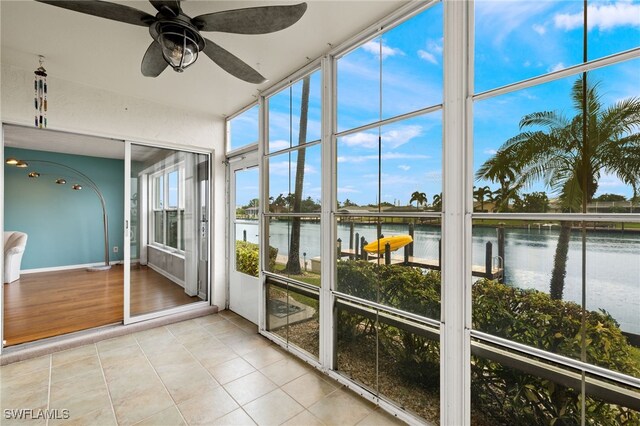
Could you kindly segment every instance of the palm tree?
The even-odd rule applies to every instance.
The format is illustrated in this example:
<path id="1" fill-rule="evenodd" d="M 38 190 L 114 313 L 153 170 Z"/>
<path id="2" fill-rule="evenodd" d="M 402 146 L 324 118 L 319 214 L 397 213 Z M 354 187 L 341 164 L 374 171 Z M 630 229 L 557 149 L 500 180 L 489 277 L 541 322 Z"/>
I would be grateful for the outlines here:
<path id="1" fill-rule="evenodd" d="M 523 117 L 520 122 L 521 133 L 505 142 L 496 155 L 483 164 L 476 177 L 489 179 L 498 175 L 489 173 L 503 166 L 502 173 L 512 181 L 515 177 L 518 185 L 528 185 L 540 179 L 559 197 L 563 211 L 586 211 L 587 203 L 591 201 L 598 187 L 598 181 L 604 173 L 616 175 L 623 183 L 632 186 L 635 195 L 640 183 L 640 98 L 631 98 L 622 100 L 608 107 L 603 107 L 598 91 L 598 84 L 583 86 L 583 76 L 574 83 L 571 94 L 573 105 L 578 114 L 570 119 L 555 111 L 534 112 Z M 550 288 L 551 298 L 562 299 L 571 224 L 563 220 L 556 250 Z M 583 101 L 586 106 L 587 119 L 583 130 L 584 106 Z"/>
<path id="2" fill-rule="evenodd" d="M 480 187 L 475 190 L 474 191 L 473 195 L 475 200 L 480 203 L 480 211 L 484 211 L 484 206 L 485 196 L 489 202 L 493 201 L 492 196 L 492 192 L 489 186 L 483 186 L 485 187 Z"/>
<path id="3" fill-rule="evenodd" d="M 416 208 L 427 203 L 427 197 L 426 193 L 417 191 L 416 191 L 411 194 L 410 204 L 412 204 L 415 200 L 416 204 Z"/>
<path id="4" fill-rule="evenodd" d="M 302 274 L 300 262 L 300 238 L 301 218 L 295 215 L 292 219 L 290 243 L 287 263 L 284 272 L 296 275 Z M 303 147 L 297 151 L 297 158 L 294 193 L 292 202 L 293 212 L 301 212 L 302 200 L 302 195 L 304 183 L 304 173 L 306 153 L 306 149 Z M 306 76 L 303 79 L 298 145 L 302 145 L 306 144 L 308 117 L 310 82 L 310 76 Z"/>
<path id="5" fill-rule="evenodd" d="M 442 193 L 438 193 L 440 194 L 435 194 L 433 197 L 433 201 L 432 205 L 435 211 L 440 211 L 442 210 Z"/>
<path id="6" fill-rule="evenodd" d="M 496 154 L 485 162 L 476 173 L 476 180 L 487 180 L 499 183 L 500 187 L 492 193 L 492 196 L 496 212 L 505 212 L 509 211 L 510 202 L 518 197 L 518 193 L 522 186 L 521 183 L 516 182 L 517 171 L 514 168 L 516 164 L 515 160 L 510 157 L 511 153 L 500 149 Z"/>

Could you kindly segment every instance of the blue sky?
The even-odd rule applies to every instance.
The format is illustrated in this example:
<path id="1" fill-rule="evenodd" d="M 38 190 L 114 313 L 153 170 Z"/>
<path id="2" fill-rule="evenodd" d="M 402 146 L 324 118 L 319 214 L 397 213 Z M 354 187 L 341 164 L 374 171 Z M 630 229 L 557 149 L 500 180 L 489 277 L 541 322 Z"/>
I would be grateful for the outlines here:
<path id="1" fill-rule="evenodd" d="M 338 132 L 344 131 L 376 121 L 442 103 L 442 4 L 437 4 L 410 20 L 359 47 L 338 60 Z M 582 62 L 582 1 L 477 1 L 475 15 L 475 94 L 577 64 Z M 375 203 L 378 199 L 378 177 L 381 172 L 381 200 L 406 205 L 413 191 L 425 192 L 430 199 L 442 190 L 442 117 L 439 111 L 367 131 L 338 138 L 338 200 L 343 201 L 347 198 L 360 204 Z M 577 75 L 474 103 L 474 170 L 495 153 L 502 143 L 519 132 L 518 121 L 527 113 L 550 110 L 558 111 L 569 117 L 575 115 L 569 100 L 570 89 Z M 640 46 L 640 0 L 589 2 L 588 55 L 590 60 Z M 269 98 L 269 151 L 273 152 L 297 144 L 302 82 Z M 640 58 L 589 72 L 589 80 L 600 82 L 600 90 L 605 106 L 630 97 L 640 97 Z M 284 154 L 271 158 L 270 195 L 293 191 L 296 155 Z M 232 121 L 232 148 L 257 140 L 257 106 Z M 307 150 L 304 197 L 320 198 L 320 147 Z M 318 71 L 311 76 L 308 141 L 320 139 L 320 77 Z M 631 188 L 624 185 L 613 175 L 601 175 L 598 193 L 610 192 L 631 196 Z M 382 169 L 378 170 L 378 135 L 382 136 Z M 524 191 L 545 190 L 540 182 Z"/>

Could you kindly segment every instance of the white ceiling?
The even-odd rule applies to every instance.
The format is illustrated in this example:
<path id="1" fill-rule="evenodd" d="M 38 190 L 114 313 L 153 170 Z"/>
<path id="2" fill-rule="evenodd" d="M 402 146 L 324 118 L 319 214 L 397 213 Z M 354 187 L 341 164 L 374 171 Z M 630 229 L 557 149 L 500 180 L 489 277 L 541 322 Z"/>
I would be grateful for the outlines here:
<path id="1" fill-rule="evenodd" d="M 37 67 L 37 54 L 46 56 L 45 67 L 51 76 L 183 109 L 210 113 L 214 115 L 229 115 L 252 102 L 259 90 L 264 90 L 330 49 L 330 44 L 335 46 L 400 7 L 406 0 L 360 0 L 344 1 L 310 0 L 306 14 L 295 25 L 279 32 L 265 35 L 243 35 L 208 32 L 202 34 L 219 44 L 261 72 L 269 81 L 258 86 L 243 82 L 226 73 L 204 55 L 181 75 L 168 68 L 156 79 L 143 77 L 140 72 L 140 62 L 151 40 L 146 28 L 95 17 L 28 0 L 18 1 L 1 0 L 0 4 L 1 24 L 1 62 L 32 71 Z M 299 1 L 203 1 L 189 0 L 183 2 L 183 11 L 192 17 L 200 14 L 224 10 L 273 4 L 293 4 Z M 116 1 L 155 15 L 155 10 L 147 1 Z"/>

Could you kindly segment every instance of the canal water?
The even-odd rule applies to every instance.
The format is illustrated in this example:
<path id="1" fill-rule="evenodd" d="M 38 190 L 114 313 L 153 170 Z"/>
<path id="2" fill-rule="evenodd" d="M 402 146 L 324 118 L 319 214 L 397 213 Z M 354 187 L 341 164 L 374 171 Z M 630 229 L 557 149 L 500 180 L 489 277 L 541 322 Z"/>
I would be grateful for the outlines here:
<path id="1" fill-rule="evenodd" d="M 640 335 L 640 232 L 619 232 L 599 230 L 588 232 L 586 247 L 586 298 L 588 310 L 604 310 L 610 313 L 620 325 L 623 331 Z M 559 231 L 557 227 L 505 228 L 505 283 L 522 288 L 531 288 L 548 293 Z M 564 299 L 580 303 L 582 298 L 582 244 L 580 232 L 575 230 L 571 236 L 569 247 L 564 294 Z M 438 260 L 440 228 L 426 225 L 416 225 L 414 236 L 414 257 Z M 485 247 L 487 242 L 492 242 L 494 257 L 498 254 L 497 231 L 495 227 L 476 227 L 473 231 L 473 265 L 485 265 Z M 306 253 L 306 260 L 320 256 L 320 242 L 321 232 L 319 223 L 303 222 L 301 228 L 301 254 Z M 278 255 L 287 255 L 291 223 L 284 221 L 273 221 L 270 225 L 270 245 L 278 248 Z M 242 230 L 247 230 L 247 240 L 258 242 L 257 221 L 238 222 L 238 236 L 243 235 Z M 355 223 L 355 231 L 369 242 L 376 240 L 376 224 Z M 395 224 L 382 224 L 382 235 L 389 236 L 409 233 L 407 225 Z M 349 247 L 349 224 L 338 224 L 338 234 L 344 249 Z M 393 255 L 402 256 L 402 249 Z"/>

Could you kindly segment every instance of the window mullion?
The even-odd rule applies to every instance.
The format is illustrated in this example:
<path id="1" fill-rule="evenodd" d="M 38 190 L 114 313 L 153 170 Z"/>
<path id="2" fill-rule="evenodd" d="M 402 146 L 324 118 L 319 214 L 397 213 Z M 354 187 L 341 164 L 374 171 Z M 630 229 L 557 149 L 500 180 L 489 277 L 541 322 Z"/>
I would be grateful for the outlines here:
<path id="1" fill-rule="evenodd" d="M 470 94 L 468 76 L 469 36 L 473 2 L 444 1 L 444 46 L 443 153 L 442 280 L 442 303 L 440 349 L 440 407 L 441 425 L 470 425 L 470 302 L 470 249 L 471 219 L 469 205 L 470 196 L 469 191 L 470 168 L 468 144 L 467 107 Z"/>

